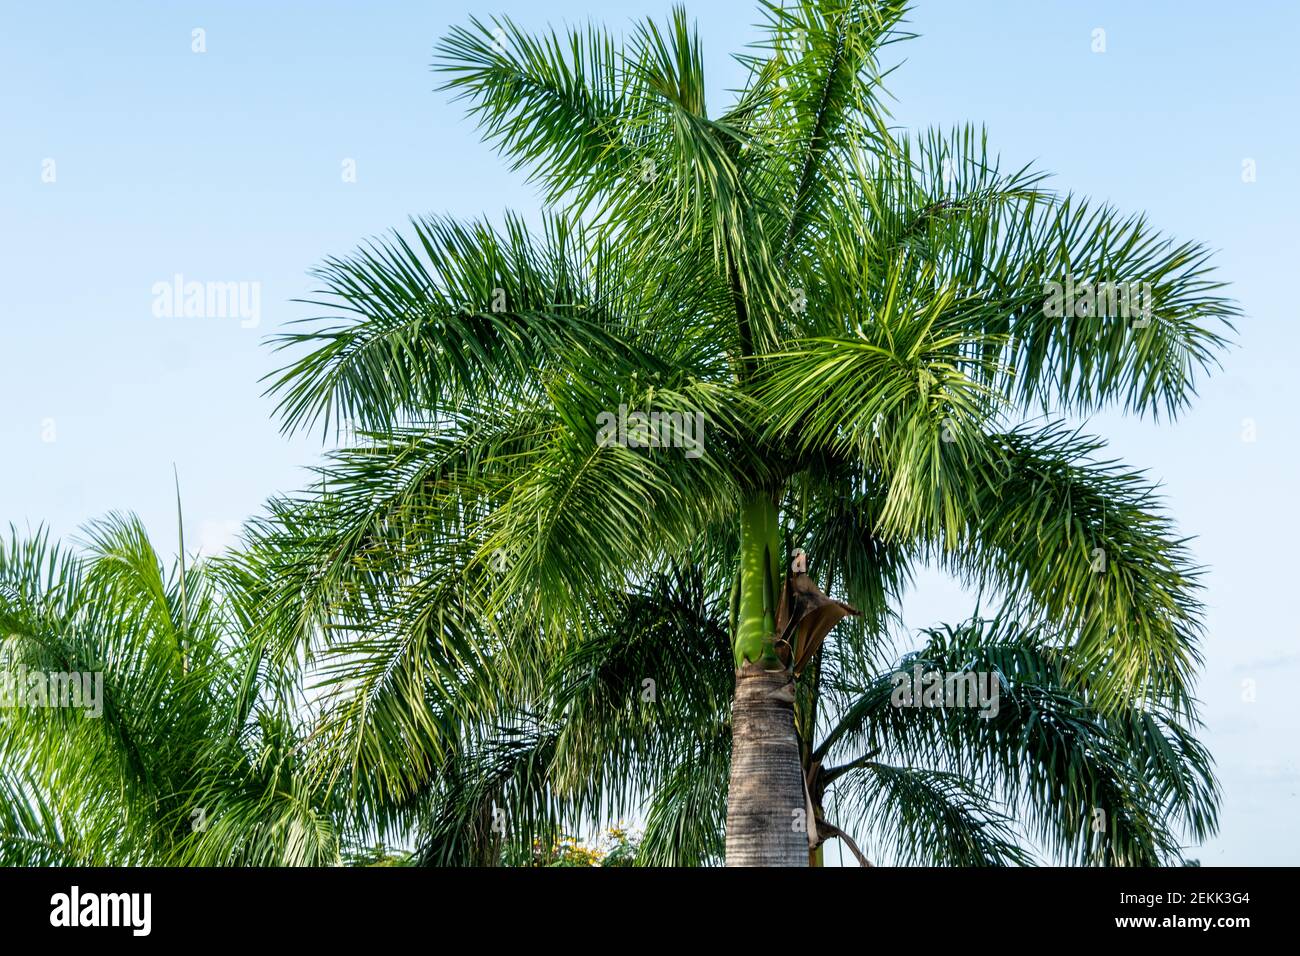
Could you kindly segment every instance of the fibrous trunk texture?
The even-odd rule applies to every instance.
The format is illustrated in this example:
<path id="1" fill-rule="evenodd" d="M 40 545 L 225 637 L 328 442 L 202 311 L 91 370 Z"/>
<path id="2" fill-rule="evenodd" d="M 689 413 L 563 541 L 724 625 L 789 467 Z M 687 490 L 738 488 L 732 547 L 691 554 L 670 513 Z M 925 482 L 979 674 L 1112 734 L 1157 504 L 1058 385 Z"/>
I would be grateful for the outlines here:
<path id="1" fill-rule="evenodd" d="M 738 672 L 732 714 L 732 754 L 726 828 L 726 866 L 808 866 L 809 846 L 807 834 L 807 805 L 793 715 L 791 675 L 787 670 L 765 670 L 761 664 L 745 663 Z"/>

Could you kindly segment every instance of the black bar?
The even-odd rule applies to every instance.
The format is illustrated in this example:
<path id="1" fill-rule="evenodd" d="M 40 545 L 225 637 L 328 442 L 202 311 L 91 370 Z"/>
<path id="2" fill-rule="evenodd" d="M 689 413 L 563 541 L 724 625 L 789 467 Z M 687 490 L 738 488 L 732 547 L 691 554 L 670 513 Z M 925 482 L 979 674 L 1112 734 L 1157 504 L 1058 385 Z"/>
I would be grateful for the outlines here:
<path id="1" fill-rule="evenodd" d="M 1104 937 L 1160 946 L 1194 933 L 1228 943 L 1260 930 L 1276 933 L 1294 924 L 1295 908 L 1283 918 L 1294 870 L 1262 868 L 941 870 L 937 869 L 826 869 L 816 873 L 786 871 L 515 869 L 439 870 L 397 867 L 296 870 L 58 869 L 0 869 L 0 919 L 7 941 L 45 934 L 53 941 L 74 933 L 83 944 L 99 938 L 129 945 L 145 939 L 253 946 L 274 942 L 336 944 L 350 939 L 388 948 L 414 936 L 425 951 L 469 945 L 567 946 L 566 937 L 577 950 L 620 948 L 636 939 L 678 948 L 698 933 L 828 934 L 866 943 L 874 934 L 900 932 L 920 945 L 984 945 L 1006 934 L 1040 933 L 1044 945 Z M 68 922 L 74 886 L 83 912 L 119 926 L 53 926 L 51 920 Z M 143 934 L 144 897 L 88 898 L 88 894 L 149 894 L 148 935 Z"/>

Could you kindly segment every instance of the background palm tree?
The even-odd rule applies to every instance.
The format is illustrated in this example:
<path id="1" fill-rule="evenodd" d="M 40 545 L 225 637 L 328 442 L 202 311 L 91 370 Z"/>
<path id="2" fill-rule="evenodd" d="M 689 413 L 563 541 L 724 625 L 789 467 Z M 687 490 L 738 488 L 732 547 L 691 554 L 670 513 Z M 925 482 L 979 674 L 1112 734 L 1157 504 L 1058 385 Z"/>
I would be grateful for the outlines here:
<path id="1" fill-rule="evenodd" d="M 236 564 L 179 561 L 168 573 L 136 518 L 112 516 L 88 528 L 84 552 L 70 553 L 50 544 L 45 534 L 0 543 L 0 661 L 3 675 L 101 674 L 102 692 L 94 714 L 89 707 L 32 706 L 26 697 L 0 712 L 0 865 L 316 865 L 338 861 L 344 827 L 304 769 L 302 704 L 294 674 L 272 666 L 251 633 L 241 592 L 256 582 L 242 578 Z"/>
<path id="2" fill-rule="evenodd" d="M 1189 690 L 1201 627 L 1195 566 L 1143 479 L 1101 459 L 1102 443 L 1063 427 L 1062 417 L 1112 407 L 1154 417 L 1181 412 L 1236 314 L 1208 273 L 1206 251 L 1155 234 L 1143 219 L 1047 190 L 1041 173 L 1002 170 L 972 129 L 905 137 L 887 127 L 879 53 L 902 34 L 903 4 L 889 0 L 808 0 L 763 5 L 763 40 L 742 58 L 750 81 L 725 109 L 709 110 L 700 43 L 682 9 L 619 40 L 595 26 L 531 37 L 506 19 L 456 28 L 438 45 L 438 68 L 512 165 L 530 170 L 548 209 L 533 228 L 511 215 L 501 228 L 429 217 L 318 270 L 325 318 L 282 337 L 282 346 L 305 350 L 273 380 L 286 428 L 346 423 L 369 437 L 322 468 L 320 488 L 276 503 L 251 542 L 270 579 L 259 616 L 282 652 L 326 653 L 334 669 L 324 735 L 356 804 L 414 814 L 451 760 L 464 760 L 516 700 L 541 693 L 555 661 L 581 651 L 590 622 L 625 613 L 627 587 L 679 565 L 697 569 L 729 596 L 717 681 L 739 686 L 731 720 L 728 863 L 805 865 L 810 841 L 791 821 L 809 806 L 803 762 L 820 716 L 808 710 L 816 660 L 790 695 L 792 655 L 776 643 L 782 588 L 793 544 L 804 542 L 815 578 L 864 613 L 865 643 L 876 642 L 913 566 L 934 562 L 1001 600 L 999 622 L 1050 646 L 1051 689 L 1111 720 L 1133 708 L 1168 715 L 1174 737 L 1194 718 Z M 1155 308 L 1138 318 L 1101 303 L 1075 314 L 1049 315 L 1050 282 L 1148 283 Z M 611 444 L 597 426 L 621 408 L 682 416 L 653 437 L 637 424 Z M 609 794 L 598 776 L 564 786 L 588 806 Z M 545 737 L 527 736 L 497 758 L 535 760 Z M 681 432 L 697 413 L 707 422 L 701 445 Z M 1116 860 L 1143 856 L 1134 841 L 1109 844 Z M 869 672 L 840 673 L 867 694 Z M 908 785 L 879 772 L 877 793 Z"/>

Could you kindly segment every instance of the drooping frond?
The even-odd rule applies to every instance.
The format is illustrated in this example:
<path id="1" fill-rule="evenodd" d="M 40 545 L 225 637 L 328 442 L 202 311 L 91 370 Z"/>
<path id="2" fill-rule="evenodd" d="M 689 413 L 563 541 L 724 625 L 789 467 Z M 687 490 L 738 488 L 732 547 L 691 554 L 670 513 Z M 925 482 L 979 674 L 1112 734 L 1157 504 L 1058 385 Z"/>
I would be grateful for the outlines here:
<path id="1" fill-rule="evenodd" d="M 884 764 L 872 761 L 854 769 L 836 798 L 837 812 L 858 819 L 875 837 L 867 846 L 886 846 L 902 865 L 994 866 L 999 865 L 1026 865 L 1032 860 L 1017 843 L 1008 819 L 997 810 L 996 801 L 959 774 L 937 770 Z"/>
<path id="2" fill-rule="evenodd" d="M 791 282 L 803 289 L 810 335 L 851 330 L 863 309 L 879 308 L 901 264 L 905 288 L 956 289 L 947 307 L 965 330 L 959 347 L 949 349 L 952 359 L 1019 409 L 1087 413 L 1113 404 L 1138 414 L 1175 416 L 1194 398 L 1197 378 L 1215 366 L 1239 313 L 1211 272 L 1209 250 L 1196 243 L 1178 243 L 1153 229 L 1144 218 L 1045 188 L 1046 176 L 1027 167 L 1004 172 L 983 137 L 968 127 L 946 135 L 931 131 L 916 140 L 900 136 L 898 148 L 846 169 L 821 236 L 800 252 Z"/>
<path id="3" fill-rule="evenodd" d="M 842 701 L 838 716 L 816 749 L 829 783 L 851 773 L 871 754 L 956 773 L 994 796 L 1047 851 L 1082 864 L 1157 865 L 1179 860 L 1178 830 L 1199 841 L 1214 831 L 1218 798 L 1210 757 L 1169 705 L 1136 700 L 1124 707 L 1115 706 L 1101 676 L 1081 688 L 1074 672 L 1073 651 L 1049 639 L 1044 629 L 1018 627 L 1013 618 L 1002 617 L 927 631 L 925 646 L 899 660 L 892 670 L 863 683 L 845 679 L 836 695 Z M 932 701 L 924 701 L 916 676 L 940 675 Z M 955 676 L 963 683 L 949 687 L 942 680 Z M 1097 699 L 1106 700 L 1106 710 L 1094 706 Z"/>

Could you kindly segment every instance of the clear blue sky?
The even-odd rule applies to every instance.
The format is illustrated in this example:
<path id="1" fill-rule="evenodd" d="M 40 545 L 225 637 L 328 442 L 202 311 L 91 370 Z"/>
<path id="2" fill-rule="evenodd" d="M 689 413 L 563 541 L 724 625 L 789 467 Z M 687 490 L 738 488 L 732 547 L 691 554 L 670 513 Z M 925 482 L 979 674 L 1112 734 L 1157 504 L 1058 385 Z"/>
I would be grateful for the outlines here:
<path id="1" fill-rule="evenodd" d="M 615 26 L 669 8 L 663 0 L 463 3 L 216 2 L 51 3 L 6 4 L 0 60 L 0 523 L 46 524 L 62 536 L 110 509 L 136 510 L 161 542 L 175 537 L 171 464 L 180 468 L 189 543 L 217 549 L 269 494 L 298 486 L 317 444 L 281 438 L 257 380 L 276 365 L 261 339 L 306 311 L 289 301 L 310 291 L 307 268 L 419 213 L 488 214 L 537 208 L 536 200 L 440 93 L 428 68 L 434 39 L 473 10 L 508 13 L 526 24 L 599 18 Z M 1058 175 L 1054 184 L 1140 211 L 1177 237 L 1207 241 L 1245 311 L 1237 345 L 1192 412 L 1174 426 L 1099 416 L 1091 422 L 1121 456 L 1163 480 L 1170 510 L 1209 570 L 1209 633 L 1200 694 L 1225 793 L 1221 834 L 1198 854 L 1206 864 L 1300 863 L 1299 615 L 1294 612 L 1300 523 L 1295 506 L 1300 440 L 1293 394 L 1300 209 L 1300 5 L 1273 0 L 1233 9 L 1205 0 L 1001 0 L 918 0 L 911 22 L 922 38 L 894 49 L 908 60 L 894 78 L 896 120 L 908 128 L 982 121 L 1006 163 L 1034 162 Z M 162 319 L 152 314 L 152 287 L 179 274 L 199 280 L 261 282 L 260 326 L 249 329 L 232 319 Z M 727 55 L 753 37 L 754 10 L 747 1 L 689 3 L 707 43 L 717 104 L 738 78 Z M 969 598 L 937 577 L 925 577 L 905 609 L 909 627 L 970 613 Z M 193 29 L 205 29 L 207 53 L 191 52 Z M 1093 30 L 1106 30 L 1106 53 L 1092 53 Z M 1241 181 L 1245 159 L 1255 160 L 1256 182 Z M 356 162 L 357 182 L 342 181 L 346 159 Z M 1254 422 L 1256 441 L 1241 440 L 1246 418 Z M 41 181 L 52 158 L 55 182 Z"/>

